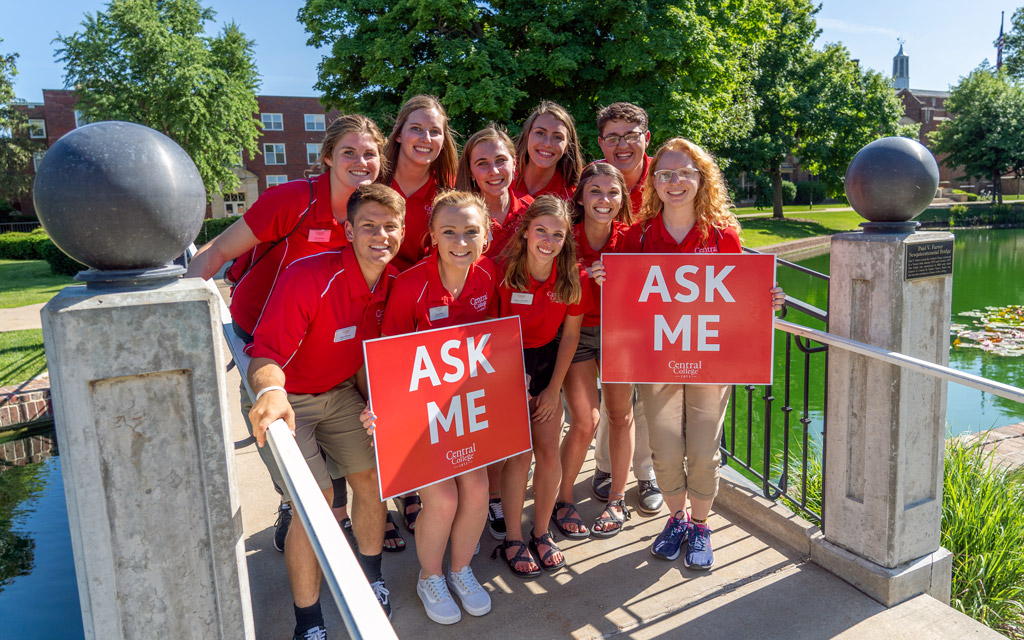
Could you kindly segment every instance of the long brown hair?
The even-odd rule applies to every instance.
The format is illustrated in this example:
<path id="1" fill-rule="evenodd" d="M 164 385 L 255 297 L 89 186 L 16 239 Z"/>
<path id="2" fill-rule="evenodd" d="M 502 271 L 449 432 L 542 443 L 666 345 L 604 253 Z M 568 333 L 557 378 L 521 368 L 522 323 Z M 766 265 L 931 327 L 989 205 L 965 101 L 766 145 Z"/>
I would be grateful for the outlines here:
<path id="1" fill-rule="evenodd" d="M 715 158 L 696 143 L 681 137 L 676 137 L 668 140 L 659 148 L 652 159 L 644 185 L 644 195 L 640 215 L 641 220 L 648 220 L 655 217 L 662 212 L 664 206 L 655 188 L 655 172 L 663 155 L 671 151 L 685 152 L 692 158 L 700 174 L 700 183 L 695 198 L 696 225 L 700 239 L 705 241 L 711 234 L 713 229 L 734 228 L 738 233 L 740 225 L 730 210 L 730 202 L 723 175 Z"/>
<path id="2" fill-rule="evenodd" d="M 377 146 L 379 158 L 380 170 L 375 182 L 382 182 L 381 178 L 387 171 L 389 164 L 384 154 L 385 141 L 381 132 L 373 120 L 360 114 L 351 114 L 338 117 L 328 126 L 322 140 L 317 169 L 318 173 L 327 173 L 330 169 L 325 160 L 330 158 L 339 139 L 345 135 L 353 132 L 370 134 Z"/>
<path id="3" fill-rule="evenodd" d="M 479 194 L 480 189 L 472 175 L 471 154 L 475 147 L 482 142 L 489 141 L 505 146 L 511 161 L 515 162 L 516 155 L 515 146 L 505 130 L 495 123 L 489 123 L 485 128 L 473 134 L 466 142 L 459 157 L 455 188 L 461 191 L 467 191 Z"/>
<path id="4" fill-rule="evenodd" d="M 542 195 L 531 204 L 520 219 L 516 231 L 509 239 L 498 260 L 505 265 L 503 283 L 509 288 L 521 291 L 529 291 L 531 278 L 527 264 L 528 253 L 526 236 L 531 223 L 538 218 L 547 215 L 556 216 L 565 226 L 565 240 L 559 253 L 556 257 L 556 278 L 553 290 L 556 301 L 566 304 L 578 304 L 582 297 L 582 291 L 577 264 L 576 251 L 571 229 L 571 211 L 569 203 L 554 195 Z"/>
<path id="5" fill-rule="evenodd" d="M 524 170 L 529 163 L 529 159 L 527 147 L 528 138 L 536 120 L 540 115 L 550 114 L 567 127 L 568 131 L 567 149 L 558 163 L 557 169 L 561 174 L 566 185 L 572 187 L 577 186 L 583 167 L 583 159 L 573 118 L 565 108 L 555 102 L 543 100 L 530 114 L 525 122 L 521 131 L 517 138 L 515 147 L 517 168 L 519 172 L 519 179 L 517 184 L 521 187 Z"/>
<path id="6" fill-rule="evenodd" d="M 443 118 L 443 141 L 440 153 L 430 166 L 431 173 L 438 185 L 439 189 L 451 189 L 455 181 L 458 156 L 454 139 L 454 132 L 450 127 L 447 113 L 437 97 L 430 95 L 417 95 L 406 101 L 401 108 L 391 133 L 384 147 L 383 157 L 387 160 L 388 169 L 385 173 L 382 164 L 382 182 L 388 184 L 393 180 L 399 156 L 400 144 L 396 140 L 413 112 L 421 109 L 437 111 Z"/>
<path id="7" fill-rule="evenodd" d="M 599 176 L 611 176 L 617 183 L 620 189 L 622 204 L 615 216 L 614 221 L 629 225 L 633 223 L 633 215 L 629 190 L 626 188 L 624 176 L 619 169 L 605 162 L 595 162 L 584 168 L 572 202 L 574 224 L 583 221 L 585 217 L 585 209 L 581 200 L 587 185 Z"/>

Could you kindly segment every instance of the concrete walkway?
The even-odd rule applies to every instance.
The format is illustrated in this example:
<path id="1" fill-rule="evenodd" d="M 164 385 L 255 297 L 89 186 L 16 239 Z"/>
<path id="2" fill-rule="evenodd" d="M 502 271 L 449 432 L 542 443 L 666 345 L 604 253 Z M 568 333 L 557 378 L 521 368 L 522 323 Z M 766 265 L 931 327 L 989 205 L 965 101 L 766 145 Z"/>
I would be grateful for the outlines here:
<path id="1" fill-rule="evenodd" d="M 45 303 L 5 309 L 0 309 L 0 331 L 11 331 L 41 328 L 40 312 Z"/>

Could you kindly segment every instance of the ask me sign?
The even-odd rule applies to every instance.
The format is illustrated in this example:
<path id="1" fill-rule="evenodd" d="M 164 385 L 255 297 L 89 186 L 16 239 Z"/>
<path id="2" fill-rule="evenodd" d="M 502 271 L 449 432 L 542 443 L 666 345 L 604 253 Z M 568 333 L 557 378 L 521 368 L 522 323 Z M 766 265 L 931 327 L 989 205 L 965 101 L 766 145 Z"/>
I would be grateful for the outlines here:
<path id="1" fill-rule="evenodd" d="M 364 347 L 371 408 L 377 417 L 374 437 L 382 501 L 490 464 L 532 449 L 520 327 L 517 316 L 366 341 Z"/>
<path id="2" fill-rule="evenodd" d="M 772 376 L 773 318 L 770 290 L 775 282 L 775 260 L 773 255 L 737 254 L 603 254 L 607 275 L 602 292 L 601 373 L 603 382 L 719 384 L 770 384 Z"/>

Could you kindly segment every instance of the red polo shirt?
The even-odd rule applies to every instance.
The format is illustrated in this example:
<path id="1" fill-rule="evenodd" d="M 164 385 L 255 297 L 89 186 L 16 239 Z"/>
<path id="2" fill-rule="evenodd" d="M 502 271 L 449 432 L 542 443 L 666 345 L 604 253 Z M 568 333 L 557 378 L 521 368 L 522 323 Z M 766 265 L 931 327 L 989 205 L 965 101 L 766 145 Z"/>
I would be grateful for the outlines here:
<path id="1" fill-rule="evenodd" d="M 237 259 L 240 267 L 254 265 L 239 278 L 232 291 L 231 314 L 233 319 L 246 333 L 253 334 L 269 298 L 282 271 L 297 259 L 347 245 L 343 224 L 336 221 L 331 207 L 329 173 L 313 178 L 313 208 L 307 213 L 310 203 L 310 188 L 307 180 L 295 180 L 267 190 L 242 217 L 261 243 Z M 268 250 L 273 241 L 285 238 L 272 249 Z"/>
<path id="2" fill-rule="evenodd" d="M 402 191 L 397 181 L 393 180 L 391 185 L 406 201 L 405 228 L 405 234 L 398 253 L 391 263 L 400 271 L 404 271 L 421 260 L 426 253 L 426 248 L 431 244 L 427 238 L 429 230 L 429 219 L 433 201 L 438 191 L 437 183 L 432 174 L 427 182 L 414 193 L 408 196 Z"/>
<path id="3" fill-rule="evenodd" d="M 485 255 L 490 258 L 496 258 L 500 253 L 517 228 L 520 219 L 534 199 L 532 196 L 517 194 L 510 189 L 510 207 L 504 223 L 499 223 L 491 218 L 491 240 Z"/>
<path id="4" fill-rule="evenodd" d="M 254 340 L 245 350 L 252 356 L 268 358 L 280 365 L 286 376 L 285 388 L 289 393 L 312 394 L 328 391 L 355 374 L 363 364 L 362 341 L 379 337 L 385 302 L 397 271 L 389 265 L 382 274 L 372 292 L 367 285 L 353 251 L 349 247 L 336 251 L 324 252 L 295 262 L 281 275 L 281 284 L 272 295 L 263 319 L 255 331 Z"/>
<path id="5" fill-rule="evenodd" d="M 549 277 L 543 282 L 530 278 L 529 291 L 520 291 L 509 288 L 500 275 L 496 294 L 487 313 L 491 317 L 504 317 L 519 316 L 524 348 L 534 348 L 544 346 L 554 339 L 566 316 L 576 316 L 585 314 L 592 305 L 591 289 L 586 272 L 579 267 L 582 290 L 582 297 L 579 303 L 570 305 L 556 301 L 553 289 L 558 271 L 554 266 Z M 499 274 L 504 274 L 504 264 L 497 264 Z"/>
<path id="6" fill-rule="evenodd" d="M 555 173 L 547 185 L 534 194 L 529 194 L 524 183 L 520 182 L 518 178 L 514 181 L 515 186 L 514 193 L 520 197 L 526 196 L 530 196 L 535 199 L 543 195 L 554 195 L 571 202 L 576 189 L 575 186 L 565 184 L 564 178 L 560 170 L 556 169 Z"/>
<path id="7" fill-rule="evenodd" d="M 583 221 L 573 226 L 573 232 L 576 243 L 578 261 L 582 267 L 588 268 L 605 253 L 617 253 L 621 251 L 629 225 L 622 222 L 613 221 L 611 234 L 603 247 L 596 251 L 591 248 L 587 240 Z M 587 327 L 600 326 L 600 314 L 601 288 L 593 280 L 588 278 L 590 286 L 593 303 L 585 315 L 582 326 Z"/>
<path id="8" fill-rule="evenodd" d="M 690 230 L 681 243 L 677 243 L 664 227 L 662 213 L 651 219 L 635 223 L 627 232 L 622 253 L 738 253 L 742 251 L 738 232 L 731 227 L 724 229 L 713 229 L 706 239 L 701 240 L 696 225 Z"/>
<path id="9" fill-rule="evenodd" d="M 439 272 L 437 255 L 435 252 L 401 274 L 393 284 L 384 315 L 382 333 L 390 336 L 486 320 L 488 307 L 494 295 L 496 278 L 494 266 L 489 258 L 482 257 L 471 266 L 465 285 L 458 298 L 454 298 L 442 283 Z"/>

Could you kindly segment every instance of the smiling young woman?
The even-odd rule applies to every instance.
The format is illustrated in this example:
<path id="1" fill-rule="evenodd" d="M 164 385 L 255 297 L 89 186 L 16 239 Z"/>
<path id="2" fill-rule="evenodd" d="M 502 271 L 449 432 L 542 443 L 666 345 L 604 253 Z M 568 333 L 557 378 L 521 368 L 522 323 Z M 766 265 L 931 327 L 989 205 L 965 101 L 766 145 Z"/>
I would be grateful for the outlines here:
<path id="1" fill-rule="evenodd" d="M 565 108 L 553 102 L 544 100 L 530 113 L 516 142 L 516 162 L 519 173 L 515 183 L 516 193 L 537 197 L 550 194 L 566 200 L 571 200 L 583 168 L 583 161 L 573 118 Z"/>

